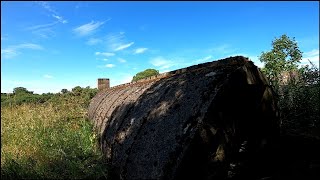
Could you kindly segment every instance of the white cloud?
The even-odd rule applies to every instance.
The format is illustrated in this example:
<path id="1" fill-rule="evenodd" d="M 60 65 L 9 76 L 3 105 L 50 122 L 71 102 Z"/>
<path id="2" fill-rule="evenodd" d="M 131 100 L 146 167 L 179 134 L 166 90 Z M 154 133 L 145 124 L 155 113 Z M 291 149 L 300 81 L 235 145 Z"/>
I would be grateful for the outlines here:
<path id="1" fill-rule="evenodd" d="M 39 45 L 31 43 L 23 43 L 25 44 L 21 44 L 13 46 L 12 47 L 12 48 L 19 49 L 27 49 L 42 50 L 43 48 L 43 47 Z"/>
<path id="2" fill-rule="evenodd" d="M 53 26 L 57 24 L 59 22 L 55 22 L 51 23 L 38 25 L 32 26 L 25 29 L 27 30 L 36 30 L 44 28 L 48 28 Z"/>
<path id="3" fill-rule="evenodd" d="M 235 51 L 239 49 L 232 48 L 230 45 L 226 44 L 222 44 L 222 45 L 217 46 L 210 49 L 209 48 L 209 52 L 214 54 L 216 56 L 223 55 L 235 52 Z"/>
<path id="4" fill-rule="evenodd" d="M 115 55 L 115 53 L 105 52 L 96 52 L 95 55 L 105 56 L 106 57 L 110 57 Z"/>
<path id="5" fill-rule="evenodd" d="M 147 48 L 138 48 L 134 50 L 134 54 L 139 54 L 143 53 L 147 50 L 149 49 Z"/>
<path id="6" fill-rule="evenodd" d="M 18 50 L 28 49 L 37 50 L 41 50 L 44 48 L 41 46 L 36 44 L 28 43 L 23 43 L 25 44 L 20 44 L 12 46 L 10 46 L 4 49 L 1 49 L 1 56 L 2 56 L 6 59 L 12 58 L 20 54 L 21 52 Z"/>
<path id="7" fill-rule="evenodd" d="M 47 10 L 52 13 L 57 14 L 57 13 L 47 2 L 41 1 L 42 2 L 38 2 L 41 6 Z"/>
<path id="8" fill-rule="evenodd" d="M 84 36 L 92 34 L 93 32 L 105 23 L 106 22 L 102 22 L 98 21 L 98 22 L 91 21 L 91 22 L 80 26 L 73 29 L 74 33 L 75 33 L 80 36 Z"/>
<path id="9" fill-rule="evenodd" d="M 60 22 L 64 24 L 68 23 L 68 21 L 63 18 L 64 17 L 58 15 L 59 13 L 50 6 L 49 3 L 45 2 L 41 1 L 43 2 L 38 2 L 42 7 L 51 13 L 52 17 L 53 17 L 59 21 L 57 22 Z"/>
<path id="10" fill-rule="evenodd" d="M 87 42 L 88 45 L 95 45 L 102 42 L 102 40 L 97 38 L 90 38 Z"/>
<path id="11" fill-rule="evenodd" d="M 9 59 L 14 57 L 20 54 L 21 53 L 15 50 L 16 49 L 7 48 L 5 49 L 1 49 L 1 56 L 5 58 L 5 59 Z"/>
<path id="12" fill-rule="evenodd" d="M 63 16 L 51 15 L 55 18 L 60 22 L 64 24 L 65 24 L 69 22 L 62 17 Z"/>
<path id="13" fill-rule="evenodd" d="M 28 30 L 32 32 L 34 34 L 41 37 L 46 38 L 47 38 L 55 36 L 55 32 L 51 29 L 59 22 L 57 20 L 56 22 L 45 24 L 37 25 L 26 28 L 26 30 Z"/>
<path id="14" fill-rule="evenodd" d="M 108 61 L 108 59 L 106 58 L 104 58 L 103 61 Z"/>
<path id="15" fill-rule="evenodd" d="M 45 74 L 43 77 L 47 79 L 52 79 L 54 77 L 51 75 Z"/>
<path id="16" fill-rule="evenodd" d="M 163 56 L 157 56 L 159 57 L 152 58 L 150 61 L 150 63 L 154 66 L 155 66 L 160 69 L 167 69 L 175 65 L 174 61 L 168 60 L 162 57 Z"/>
<path id="17" fill-rule="evenodd" d="M 309 65 L 310 67 L 310 64 L 308 60 L 310 60 L 313 64 L 319 68 L 319 49 L 314 49 L 312 50 L 307 52 L 303 54 L 303 57 L 301 61 L 300 65 Z"/>
<path id="18" fill-rule="evenodd" d="M 125 63 L 126 61 L 126 60 L 122 58 L 118 58 L 118 61 L 121 63 Z"/>
<path id="19" fill-rule="evenodd" d="M 133 42 L 127 43 L 129 42 L 125 40 L 125 33 L 123 32 L 119 32 L 121 33 L 111 33 L 107 35 L 106 39 L 106 43 L 110 51 L 118 51 L 123 50 L 133 45 L 135 43 Z"/>
<path id="20" fill-rule="evenodd" d="M 105 67 L 110 68 L 112 68 L 116 66 L 113 64 L 106 64 Z"/>
<path id="21" fill-rule="evenodd" d="M 118 51 L 123 50 L 133 45 L 134 43 L 135 42 L 131 42 L 127 44 L 123 44 L 116 48 L 115 51 Z"/>
<path id="22" fill-rule="evenodd" d="M 314 49 L 310 51 L 305 53 L 305 56 L 309 57 L 312 56 L 319 56 L 319 49 Z"/>
<path id="23" fill-rule="evenodd" d="M 210 55 L 205 57 L 194 61 L 194 64 L 207 62 L 208 60 L 212 59 L 212 56 Z"/>
<path id="24" fill-rule="evenodd" d="M 32 32 L 32 33 L 39 37 L 46 38 L 44 39 L 50 38 L 55 36 L 57 34 L 50 28 L 44 28 L 42 29 L 37 30 L 33 31 Z"/>

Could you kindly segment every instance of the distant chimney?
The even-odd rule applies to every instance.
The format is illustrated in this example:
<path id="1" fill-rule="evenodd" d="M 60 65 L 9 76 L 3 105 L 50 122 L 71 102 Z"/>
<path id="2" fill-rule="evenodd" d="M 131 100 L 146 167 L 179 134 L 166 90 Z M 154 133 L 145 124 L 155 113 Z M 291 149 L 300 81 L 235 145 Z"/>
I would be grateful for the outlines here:
<path id="1" fill-rule="evenodd" d="M 110 82 L 108 78 L 99 78 L 98 81 L 98 89 L 99 91 L 110 88 Z"/>

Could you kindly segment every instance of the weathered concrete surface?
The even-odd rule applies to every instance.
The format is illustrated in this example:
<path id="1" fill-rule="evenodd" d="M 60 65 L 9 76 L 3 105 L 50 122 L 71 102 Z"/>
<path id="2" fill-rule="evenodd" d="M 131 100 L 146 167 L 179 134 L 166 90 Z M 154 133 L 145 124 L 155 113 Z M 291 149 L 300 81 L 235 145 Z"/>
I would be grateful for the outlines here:
<path id="1" fill-rule="evenodd" d="M 89 109 L 89 117 L 93 122 L 98 133 L 101 147 L 111 165 L 118 168 L 120 176 L 125 179 L 181 179 L 186 178 L 207 179 L 231 177 L 235 174 L 232 169 L 244 159 L 257 159 L 265 157 L 269 145 L 278 134 L 279 126 L 276 103 L 272 91 L 265 78 L 252 62 L 242 56 L 239 56 L 189 67 L 136 82 L 123 85 L 99 92 L 92 100 Z"/>

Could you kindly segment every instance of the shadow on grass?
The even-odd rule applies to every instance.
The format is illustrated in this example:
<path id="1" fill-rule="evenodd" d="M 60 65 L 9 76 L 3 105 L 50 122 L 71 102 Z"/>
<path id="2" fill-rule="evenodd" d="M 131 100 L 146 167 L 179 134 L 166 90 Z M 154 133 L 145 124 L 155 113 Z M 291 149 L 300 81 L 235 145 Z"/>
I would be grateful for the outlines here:
<path id="1" fill-rule="evenodd" d="M 16 159 L 8 157 L 8 158 L 1 168 L 1 179 L 108 179 L 109 166 L 105 162 L 102 157 L 98 157 L 94 154 L 88 154 L 84 156 L 74 157 L 58 157 L 42 162 L 38 162 L 31 158 L 24 158 Z"/>

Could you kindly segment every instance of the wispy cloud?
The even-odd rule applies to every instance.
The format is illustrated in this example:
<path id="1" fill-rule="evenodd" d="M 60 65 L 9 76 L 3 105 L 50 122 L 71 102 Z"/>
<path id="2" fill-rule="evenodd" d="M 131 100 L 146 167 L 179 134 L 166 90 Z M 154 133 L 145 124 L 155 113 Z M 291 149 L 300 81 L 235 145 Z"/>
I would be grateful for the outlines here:
<path id="1" fill-rule="evenodd" d="M 118 51 L 123 50 L 133 45 L 134 43 L 135 42 L 131 42 L 129 43 L 120 45 L 120 46 L 115 49 L 115 51 Z"/>
<path id="2" fill-rule="evenodd" d="M 303 57 L 301 61 L 300 65 L 310 65 L 309 61 L 307 60 L 309 60 L 315 65 L 319 68 L 319 49 L 314 49 L 305 53 L 303 53 Z"/>
<path id="3" fill-rule="evenodd" d="M 305 56 L 309 57 L 312 56 L 319 56 L 319 49 L 314 49 L 305 53 Z"/>
<path id="4" fill-rule="evenodd" d="M 98 21 L 98 22 L 91 21 L 91 22 L 77 27 L 73 29 L 73 32 L 78 35 L 81 36 L 86 36 L 91 34 L 105 23 L 107 21 L 102 22 Z"/>
<path id="5" fill-rule="evenodd" d="M 34 34 L 39 37 L 47 39 L 53 37 L 57 36 L 56 35 L 55 31 L 50 28 L 44 28 L 46 29 L 41 29 L 31 32 Z"/>
<path id="6" fill-rule="evenodd" d="M 53 17 L 59 21 L 60 22 L 64 24 L 68 22 L 68 21 L 63 18 L 63 17 L 58 15 L 59 13 L 53 8 L 52 8 L 48 2 L 41 1 L 37 3 L 49 12 L 51 13 L 52 17 Z"/>
<path id="7" fill-rule="evenodd" d="M 219 45 L 209 49 L 209 51 L 210 53 L 216 55 L 214 56 L 218 56 L 228 54 L 233 53 L 239 49 L 234 48 L 230 47 L 232 46 L 228 44 L 221 44 L 223 45 Z"/>
<path id="8" fill-rule="evenodd" d="M 101 56 L 110 57 L 115 55 L 115 53 L 105 52 L 95 52 L 95 55 Z"/>
<path id="9" fill-rule="evenodd" d="M 103 42 L 101 39 L 95 38 L 90 38 L 87 42 L 88 45 L 95 45 Z"/>
<path id="10" fill-rule="evenodd" d="M 54 77 L 51 75 L 45 74 L 43 77 L 47 79 L 52 79 Z"/>
<path id="11" fill-rule="evenodd" d="M 116 66 L 113 64 L 106 64 L 104 65 L 99 65 L 96 67 L 101 68 L 112 68 Z"/>
<path id="12" fill-rule="evenodd" d="M 122 58 L 118 58 L 118 61 L 121 63 L 125 63 L 126 61 L 126 60 Z"/>
<path id="13" fill-rule="evenodd" d="M 16 45 L 11 47 L 14 47 L 16 49 L 27 49 L 42 50 L 43 48 L 43 47 L 39 45 L 31 43 L 25 43 L 23 44 Z"/>
<path id="14" fill-rule="evenodd" d="M 39 2 L 35 2 L 38 4 L 42 7 L 49 13 L 48 16 L 50 16 L 54 18 L 55 19 L 54 22 L 50 23 L 37 25 L 31 26 L 26 28 L 26 30 L 30 31 L 34 34 L 39 37 L 45 38 L 49 38 L 55 36 L 56 34 L 53 28 L 58 24 L 60 23 L 65 24 L 69 22 L 61 16 L 55 9 L 50 6 L 48 2 L 45 2 L 41 1 Z"/>
<path id="15" fill-rule="evenodd" d="M 21 53 L 15 50 L 16 49 L 7 48 L 5 49 L 1 49 L 1 57 L 3 57 L 5 59 L 9 59 L 14 57 L 20 54 Z"/>
<path id="16" fill-rule="evenodd" d="M 138 48 L 134 50 L 134 54 L 139 54 L 143 53 L 147 50 L 149 49 L 147 48 Z"/>
<path id="17" fill-rule="evenodd" d="M 56 22 L 44 24 L 32 26 L 26 28 L 26 30 L 37 30 L 45 28 L 49 28 L 57 24 L 58 23 L 56 20 Z"/>
<path id="18" fill-rule="evenodd" d="M 212 59 L 212 56 L 210 55 L 205 57 L 194 61 L 193 63 L 196 64 L 207 62 L 207 61 Z"/>
<path id="19" fill-rule="evenodd" d="M 45 24 L 38 25 L 27 27 L 26 30 L 29 30 L 34 34 L 38 36 L 43 38 L 47 38 L 55 36 L 55 32 L 52 30 L 53 26 L 54 26 L 59 23 L 58 22 L 57 20 L 56 22 Z"/>
<path id="20" fill-rule="evenodd" d="M 165 58 L 161 56 L 157 56 L 159 57 L 152 58 L 149 62 L 154 66 L 160 69 L 167 69 L 175 65 L 175 62 L 171 60 L 165 59 Z"/>
<path id="21" fill-rule="evenodd" d="M 50 6 L 48 2 L 41 1 L 37 2 L 44 8 L 50 12 L 56 14 L 58 13 Z"/>
<path id="22" fill-rule="evenodd" d="M 106 64 L 105 67 L 110 68 L 112 68 L 116 66 L 113 64 Z"/>
<path id="23" fill-rule="evenodd" d="M 5 59 L 9 59 L 14 57 L 20 54 L 21 53 L 20 50 L 27 49 L 37 50 L 41 50 L 44 48 L 41 46 L 36 44 L 28 43 L 23 43 L 25 44 L 21 44 L 10 46 L 4 49 L 1 49 L 1 57 L 2 55 Z"/>
<path id="24" fill-rule="evenodd" d="M 44 24 L 37 25 L 31 26 L 26 28 L 26 30 L 30 31 L 34 34 L 38 36 L 43 38 L 47 38 L 55 36 L 56 33 L 53 31 L 53 27 L 59 23 L 60 22 L 56 21 L 55 22 Z"/>
<path id="25" fill-rule="evenodd" d="M 64 24 L 68 23 L 67 19 L 66 21 L 62 16 L 55 15 L 51 15 L 58 20 L 60 22 Z"/>
<path id="26" fill-rule="evenodd" d="M 130 42 L 126 41 L 125 36 L 125 32 L 120 32 L 118 33 L 111 33 L 107 35 L 106 39 L 106 43 L 110 51 L 120 51 L 125 49 L 133 45 L 134 43 L 135 42 Z"/>

